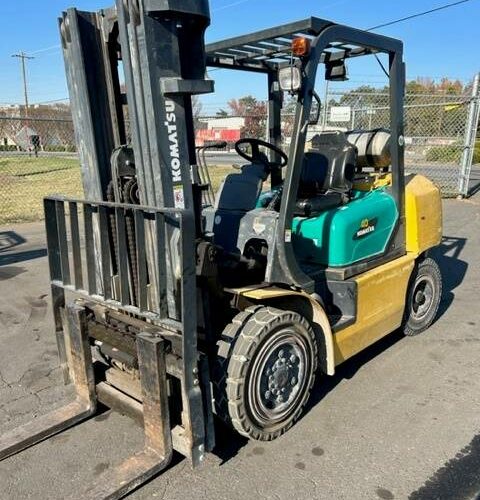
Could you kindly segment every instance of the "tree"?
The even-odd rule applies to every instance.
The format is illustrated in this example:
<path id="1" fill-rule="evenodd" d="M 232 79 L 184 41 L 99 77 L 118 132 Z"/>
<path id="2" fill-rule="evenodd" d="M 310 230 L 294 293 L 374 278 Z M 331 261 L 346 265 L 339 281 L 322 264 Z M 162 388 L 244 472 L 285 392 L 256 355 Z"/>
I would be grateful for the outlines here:
<path id="1" fill-rule="evenodd" d="M 290 96 L 285 93 L 283 101 L 281 122 L 282 138 L 282 143 L 290 143 L 291 137 L 293 133 L 293 129 L 295 120 L 295 115 L 298 98 Z"/>
<path id="2" fill-rule="evenodd" d="M 261 139 L 265 138 L 267 118 L 267 108 L 265 102 L 257 100 L 254 96 L 249 95 L 238 99 L 233 99 L 228 102 L 228 105 L 231 111 L 231 115 L 244 118 L 244 125 L 241 129 L 241 137 L 251 137 Z"/>
<path id="3" fill-rule="evenodd" d="M 198 96 L 197 95 L 193 95 L 191 99 L 192 107 L 192 111 L 194 122 L 194 124 L 195 128 L 199 127 L 199 120 L 202 112 L 203 106 Z"/>
<path id="4" fill-rule="evenodd" d="M 417 78 L 406 83 L 405 116 L 405 134 L 412 137 L 460 137 L 465 123 L 465 97 L 468 93 L 468 85 L 463 85 L 460 81 L 443 78 L 439 81 L 435 81 L 429 78 Z M 390 111 L 389 99 L 387 86 L 379 88 L 364 85 L 347 92 L 336 98 L 337 105 L 351 106 L 354 117 L 354 128 L 367 129 L 388 126 Z"/>

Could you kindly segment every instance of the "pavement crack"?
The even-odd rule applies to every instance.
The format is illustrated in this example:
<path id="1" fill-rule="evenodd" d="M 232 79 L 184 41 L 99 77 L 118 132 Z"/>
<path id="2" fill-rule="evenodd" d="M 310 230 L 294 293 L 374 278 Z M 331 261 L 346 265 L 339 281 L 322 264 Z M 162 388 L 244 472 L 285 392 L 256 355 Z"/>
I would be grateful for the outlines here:
<path id="1" fill-rule="evenodd" d="M 11 388 L 12 386 L 11 384 L 7 382 L 2 374 L 1 369 L 0 372 L 0 380 L 7 388 Z"/>
<path id="2" fill-rule="evenodd" d="M 164 500 L 165 498 L 166 493 L 170 485 L 170 478 L 168 477 L 165 478 L 165 483 L 163 491 L 161 496 L 161 500 Z"/>
<path id="3" fill-rule="evenodd" d="M 29 366 L 28 368 L 22 375 L 15 383 L 21 386 L 24 378 L 35 369 L 35 366 Z M 52 373 L 59 367 L 55 366 L 51 368 L 46 372 L 47 373 L 41 375 L 41 378 L 49 378 Z M 28 387 L 27 390 L 29 390 Z"/>

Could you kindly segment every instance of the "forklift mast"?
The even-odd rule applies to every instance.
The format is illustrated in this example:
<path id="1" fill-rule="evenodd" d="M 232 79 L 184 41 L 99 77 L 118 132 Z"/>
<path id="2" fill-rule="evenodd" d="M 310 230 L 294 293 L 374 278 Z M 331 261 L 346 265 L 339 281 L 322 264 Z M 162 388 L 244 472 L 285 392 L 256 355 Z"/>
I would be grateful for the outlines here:
<path id="1" fill-rule="evenodd" d="M 196 164 L 191 95 L 213 92 L 213 82 L 205 79 L 204 31 L 210 23 L 208 0 L 140 0 L 118 1 L 116 8 L 102 10 L 96 14 L 69 9 L 60 20 L 63 48 L 83 177 L 85 196 L 91 200 L 105 200 L 108 183 L 111 179 L 110 159 L 113 150 L 127 143 L 127 135 L 131 135 L 141 205 L 160 207 L 172 207 L 193 210 L 191 166 Z"/>
<path id="2" fill-rule="evenodd" d="M 85 198 L 89 202 L 104 202 L 83 206 L 87 213 L 86 240 L 92 232 L 91 252 L 100 263 L 102 277 L 99 286 L 92 277 L 89 293 L 93 287 L 105 300 L 113 300 L 122 308 L 182 334 L 181 354 L 185 365 L 186 392 L 195 384 L 192 369 L 197 363 L 196 337 L 195 238 L 200 234 L 201 196 L 196 161 L 192 95 L 213 92 L 213 81 L 205 79 L 206 69 L 204 34 L 210 22 L 208 0 L 117 0 L 116 6 L 93 13 L 69 9 L 59 21 L 75 131 L 79 152 Z M 109 184 L 118 184 L 117 172 L 132 168 L 139 187 L 137 205 L 127 208 L 134 201 L 108 197 Z M 135 240 L 131 247 L 121 248 L 128 239 L 129 223 Z M 106 235 L 113 230 L 107 220 L 114 217 L 113 234 L 106 243 Z M 89 272 L 94 263 L 86 262 Z"/>

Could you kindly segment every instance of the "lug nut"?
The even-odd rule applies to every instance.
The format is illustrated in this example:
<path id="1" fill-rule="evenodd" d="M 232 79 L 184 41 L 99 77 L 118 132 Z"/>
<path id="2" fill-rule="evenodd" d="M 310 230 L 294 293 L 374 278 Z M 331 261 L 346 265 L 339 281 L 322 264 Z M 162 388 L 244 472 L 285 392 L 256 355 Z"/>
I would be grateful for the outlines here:
<path id="1" fill-rule="evenodd" d="M 295 363 L 297 360 L 296 356 L 292 354 L 290 357 L 290 361 L 291 363 Z"/>
<path id="2" fill-rule="evenodd" d="M 285 350 L 281 349 L 278 354 L 279 359 L 280 358 L 283 358 L 284 356 L 284 351 Z"/>
<path id="3" fill-rule="evenodd" d="M 266 391 L 265 394 L 265 398 L 268 399 L 271 397 L 271 393 L 270 391 Z"/>
<path id="4" fill-rule="evenodd" d="M 297 381 L 295 377 L 292 377 L 291 381 L 291 385 L 293 386 L 296 385 Z"/>

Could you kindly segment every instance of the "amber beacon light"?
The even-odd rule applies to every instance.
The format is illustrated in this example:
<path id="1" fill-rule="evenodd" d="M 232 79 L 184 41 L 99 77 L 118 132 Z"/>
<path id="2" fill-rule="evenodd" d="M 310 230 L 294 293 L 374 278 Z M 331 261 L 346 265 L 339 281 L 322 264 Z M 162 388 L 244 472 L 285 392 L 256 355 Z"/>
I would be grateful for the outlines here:
<path id="1" fill-rule="evenodd" d="M 307 56 L 310 50 L 310 41 L 308 38 L 304 37 L 297 37 L 292 40 L 292 52 L 294 56 L 301 57 Z"/>

